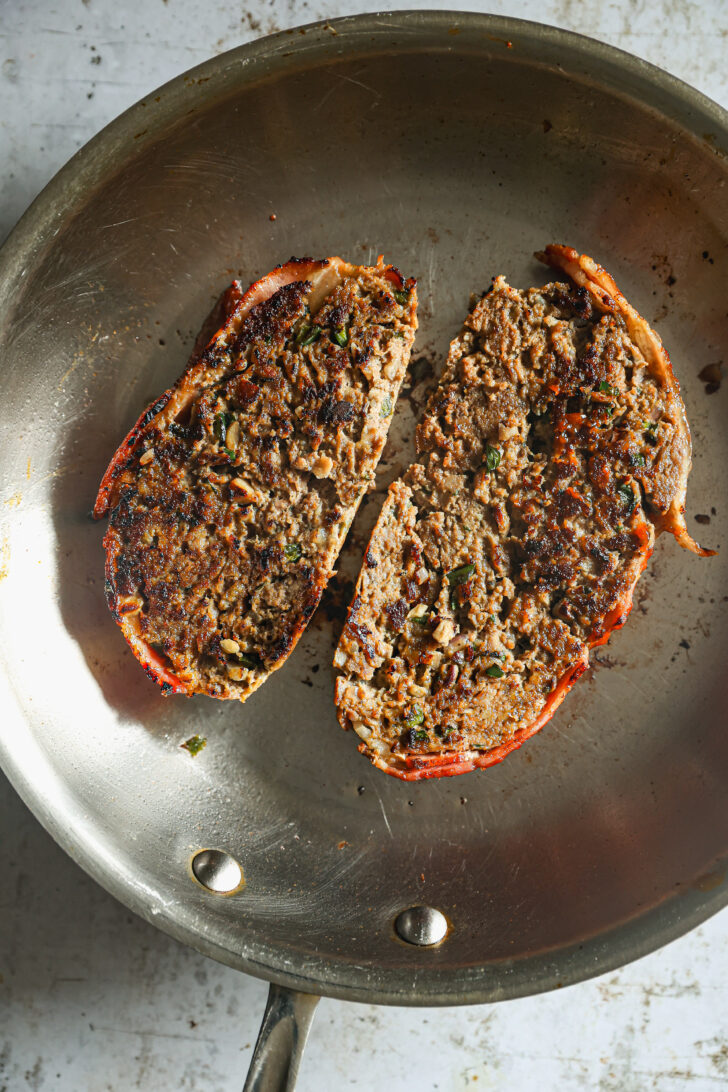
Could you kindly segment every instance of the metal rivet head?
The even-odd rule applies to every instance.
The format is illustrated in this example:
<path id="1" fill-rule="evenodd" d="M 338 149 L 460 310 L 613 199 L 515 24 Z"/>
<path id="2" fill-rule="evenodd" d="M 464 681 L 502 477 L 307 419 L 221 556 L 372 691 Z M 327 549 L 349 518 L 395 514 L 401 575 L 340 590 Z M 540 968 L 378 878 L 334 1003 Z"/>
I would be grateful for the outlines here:
<path id="1" fill-rule="evenodd" d="M 448 932 L 448 922 L 444 914 L 431 907 L 420 905 L 402 911 L 396 919 L 394 925 L 397 935 L 407 943 L 419 946 L 431 946 L 440 943 L 446 936 Z"/>
<path id="2" fill-rule="evenodd" d="M 209 891 L 219 894 L 229 894 L 238 889 L 243 883 L 243 875 L 242 868 L 232 856 L 224 851 L 212 849 L 204 849 L 195 854 L 191 864 L 192 872 L 196 880 Z"/>

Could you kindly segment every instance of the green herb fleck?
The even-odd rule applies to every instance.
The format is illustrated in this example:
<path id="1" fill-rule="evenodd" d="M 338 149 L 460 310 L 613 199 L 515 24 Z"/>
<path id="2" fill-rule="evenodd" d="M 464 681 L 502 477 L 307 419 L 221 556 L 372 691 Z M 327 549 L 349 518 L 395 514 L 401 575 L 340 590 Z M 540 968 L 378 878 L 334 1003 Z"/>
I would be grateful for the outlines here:
<path id="1" fill-rule="evenodd" d="M 238 660 L 241 665 L 249 669 L 259 669 L 263 666 L 261 658 L 255 653 L 250 653 L 240 652 L 236 654 Z"/>
<path id="2" fill-rule="evenodd" d="M 422 743 L 429 742 L 429 736 L 426 730 L 420 729 L 414 732 L 414 741 Z"/>
<path id="3" fill-rule="evenodd" d="M 644 467 L 645 465 L 645 456 L 641 452 L 634 455 L 634 463 L 639 466 Z"/>
<path id="4" fill-rule="evenodd" d="M 451 587 L 456 587 L 466 582 L 472 576 L 475 571 L 475 566 L 472 562 L 464 565 L 452 570 L 446 574 L 449 583 Z"/>
<path id="5" fill-rule="evenodd" d="M 180 745 L 182 748 L 187 749 L 190 755 L 194 757 L 200 753 L 205 747 L 207 743 L 207 739 L 198 735 L 194 735 Z"/>
<path id="6" fill-rule="evenodd" d="M 636 498 L 634 492 L 628 484 L 624 483 L 617 486 L 617 490 L 627 506 L 627 510 L 626 515 L 629 516 L 636 506 Z"/>
<path id="7" fill-rule="evenodd" d="M 424 721 L 424 713 L 419 706 L 415 705 L 405 719 L 404 724 L 409 728 L 413 728 L 423 723 Z"/>
<path id="8" fill-rule="evenodd" d="M 644 430 L 654 435 L 658 427 L 659 422 L 644 422 Z"/>
<path id="9" fill-rule="evenodd" d="M 286 559 L 291 562 L 297 562 L 302 556 L 302 550 L 299 544 L 295 543 L 285 545 L 283 551 Z"/>
<path id="10" fill-rule="evenodd" d="M 426 612 L 425 614 L 418 616 L 414 616 L 409 620 L 414 624 L 421 625 L 425 625 L 428 620 L 428 616 Z"/>
<path id="11" fill-rule="evenodd" d="M 501 462 L 501 454 L 498 449 L 487 445 L 486 450 L 486 467 L 489 472 L 494 472 Z"/>
<path id="12" fill-rule="evenodd" d="M 232 421 L 232 415 L 222 412 L 218 412 L 215 416 L 213 424 L 213 435 L 221 443 L 224 441 L 229 425 Z"/>
<path id="13" fill-rule="evenodd" d="M 604 380 L 599 383 L 598 391 L 602 393 L 608 394 L 610 395 L 614 393 L 613 389 L 607 381 Z"/>
<path id="14" fill-rule="evenodd" d="M 335 342 L 342 347 L 346 346 L 348 342 L 348 332 L 344 326 L 341 326 L 333 330 L 332 336 Z"/>
<path id="15" fill-rule="evenodd" d="M 230 460 L 234 461 L 236 457 L 236 453 L 225 445 L 223 445 L 223 450 Z"/>
<path id="16" fill-rule="evenodd" d="M 304 347 L 312 344 L 317 341 L 322 331 L 321 327 L 317 325 L 305 325 L 300 330 L 295 340 L 297 345 Z"/>
<path id="17" fill-rule="evenodd" d="M 403 305 L 409 301 L 410 295 L 409 291 L 399 290 L 394 290 L 393 294 L 397 302 Z"/>
<path id="18" fill-rule="evenodd" d="M 451 590 L 450 601 L 450 608 L 453 613 L 457 610 L 458 605 L 457 596 L 457 588 L 466 582 L 471 577 L 475 570 L 475 564 L 469 563 L 447 573 L 447 579 L 450 585 Z"/>
<path id="19" fill-rule="evenodd" d="M 393 411 L 393 407 L 392 400 L 388 394 L 384 399 L 381 406 L 380 413 L 380 418 L 385 418 L 391 415 Z"/>
<path id="20" fill-rule="evenodd" d="M 497 665 L 493 664 L 486 669 L 485 674 L 492 678 L 500 678 L 504 676 L 504 673 L 501 668 Z"/>

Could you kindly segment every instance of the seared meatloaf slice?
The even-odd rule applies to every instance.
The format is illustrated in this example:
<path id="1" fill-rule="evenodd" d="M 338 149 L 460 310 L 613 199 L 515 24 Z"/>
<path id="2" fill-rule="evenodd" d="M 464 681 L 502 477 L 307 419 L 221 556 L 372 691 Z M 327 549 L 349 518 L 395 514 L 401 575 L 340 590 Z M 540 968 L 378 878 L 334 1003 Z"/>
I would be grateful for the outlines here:
<path id="1" fill-rule="evenodd" d="M 406 780 L 457 774 L 496 763 L 545 724 L 588 663 L 589 651 L 625 622 L 637 580 L 661 531 L 670 530 L 683 546 L 703 554 L 686 530 L 683 512 L 691 455 L 690 436 L 677 381 L 659 337 L 626 301 L 611 278 L 589 258 L 563 246 L 549 246 L 541 258 L 571 279 L 520 292 L 499 277 L 473 310 L 451 346 L 444 372 L 416 434 L 418 461 L 392 486 L 372 535 L 334 663 L 344 673 L 337 681 L 336 700 L 340 722 L 360 735 L 360 749 L 382 770 Z"/>
<path id="2" fill-rule="evenodd" d="M 358 267 L 332 257 L 321 261 L 295 258 L 244 291 L 235 283 L 222 298 L 216 316 L 222 324 L 207 345 L 198 345 L 182 378 L 145 411 L 117 451 L 101 484 L 94 515 L 111 517 L 105 538 L 107 602 L 135 656 L 164 691 L 245 700 L 290 654 L 316 607 L 362 496 L 372 481 L 407 365 L 416 327 L 416 288 L 391 266 Z"/>

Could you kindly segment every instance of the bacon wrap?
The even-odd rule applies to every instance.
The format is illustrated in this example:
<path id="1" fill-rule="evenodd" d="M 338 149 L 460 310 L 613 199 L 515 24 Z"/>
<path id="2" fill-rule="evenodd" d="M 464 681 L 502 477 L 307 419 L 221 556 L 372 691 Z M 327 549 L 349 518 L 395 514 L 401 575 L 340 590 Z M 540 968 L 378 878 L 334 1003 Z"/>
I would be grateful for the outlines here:
<path id="1" fill-rule="evenodd" d="M 239 281 L 233 282 L 221 295 L 200 331 L 186 368 L 176 383 L 146 408 L 116 450 L 102 478 L 93 510 L 96 520 L 108 516 L 118 502 L 119 477 L 135 458 L 150 432 L 180 418 L 206 385 L 218 378 L 222 371 L 214 364 L 214 350 L 233 344 L 242 324 L 251 311 L 272 297 L 282 288 L 295 282 L 309 282 L 313 289 L 310 298 L 312 307 L 316 307 L 332 290 L 337 283 L 354 272 L 356 267 L 335 256 L 327 259 L 292 258 L 245 289 Z M 159 685 L 164 694 L 189 694 L 191 680 L 172 670 L 168 659 L 149 645 L 142 634 L 140 623 L 141 601 L 119 595 L 114 587 L 115 564 L 121 551 L 120 537 L 111 525 L 103 540 L 106 556 L 107 599 L 111 610 L 131 650 L 149 677 Z M 383 256 L 379 256 L 377 263 L 383 277 L 399 290 L 404 289 L 408 283 L 394 266 L 384 266 Z"/>
<path id="2" fill-rule="evenodd" d="M 684 516 L 687 481 L 691 465 L 691 438 L 680 391 L 669 357 L 659 337 L 622 295 L 612 277 L 592 259 L 567 246 L 551 245 L 536 256 L 545 263 L 563 272 L 580 288 L 588 293 L 594 308 L 603 313 L 611 313 L 623 320 L 638 356 L 666 393 L 670 420 L 674 428 L 670 449 L 675 472 L 669 483 L 671 488 L 655 500 L 646 496 L 644 518 L 630 529 L 639 542 L 630 573 L 630 582 L 610 611 L 597 620 L 584 640 L 580 655 L 571 662 L 548 695 L 538 715 L 528 724 L 517 729 L 510 740 L 487 750 L 468 749 L 438 753 L 403 753 L 396 749 L 378 752 L 365 741 L 357 749 L 369 758 L 375 767 L 400 780 L 414 781 L 453 776 L 497 764 L 542 728 L 552 717 L 567 694 L 589 665 L 589 651 L 606 643 L 613 632 L 624 625 L 631 610 L 635 586 L 651 555 L 656 534 L 669 530 L 683 548 L 704 557 L 712 556 L 715 552 L 701 547 L 688 532 Z M 556 386 L 549 388 L 557 395 Z"/>

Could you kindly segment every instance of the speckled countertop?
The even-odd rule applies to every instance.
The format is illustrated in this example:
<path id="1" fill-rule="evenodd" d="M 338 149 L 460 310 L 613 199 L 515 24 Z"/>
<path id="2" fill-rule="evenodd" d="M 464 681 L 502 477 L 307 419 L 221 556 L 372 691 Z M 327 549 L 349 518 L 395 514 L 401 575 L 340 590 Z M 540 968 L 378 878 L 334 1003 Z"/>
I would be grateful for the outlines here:
<path id="1" fill-rule="evenodd" d="M 138 1089 L 150 1092 L 178 1089 L 231 1092 L 242 1085 L 265 1000 L 266 986 L 187 950 L 133 916 L 83 874 L 49 838 L 0 775 L 0 1092 L 28 1089 L 73 1092 Z M 496 1006 L 429 1010 L 386 1009 L 323 1000 L 319 1008 L 298 1084 L 302 1092 L 349 1088 L 454 1092 L 470 1088 L 575 1092 L 585 1090 L 707 1092 L 728 1084 L 728 917 L 724 912 L 685 938 L 619 972 L 555 993 Z M 248 6 L 202 0 L 0 0 L 0 238 L 4 237 L 30 201 L 67 158 L 106 123 L 150 89 L 213 54 L 272 31 L 319 18 L 398 6 L 384 3 L 275 0 Z M 660 65 L 728 105 L 728 7 L 719 0 L 612 0 L 492 0 L 485 10 L 539 20 L 596 36 Z M 410 6 L 456 9 L 467 5 L 440 1 Z"/>

